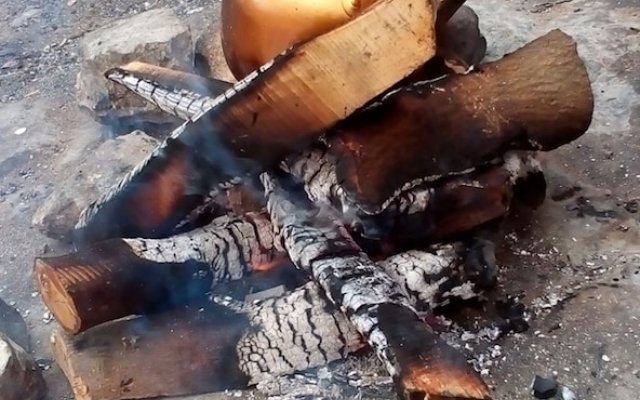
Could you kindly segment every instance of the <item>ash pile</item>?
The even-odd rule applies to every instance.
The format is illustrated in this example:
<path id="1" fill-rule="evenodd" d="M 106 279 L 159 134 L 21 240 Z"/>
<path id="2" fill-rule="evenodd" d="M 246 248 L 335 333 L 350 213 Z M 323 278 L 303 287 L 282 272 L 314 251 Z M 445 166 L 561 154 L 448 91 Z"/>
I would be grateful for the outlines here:
<path id="1" fill-rule="evenodd" d="M 92 109 L 98 119 L 131 118 L 132 104 L 146 114 L 162 112 L 178 126 L 141 162 L 83 210 L 71 234 L 77 251 L 34 260 L 39 292 L 59 325 L 51 340 L 55 358 L 72 385 L 76 398 L 108 400 L 186 395 L 255 387 L 272 397 L 301 398 L 398 397 L 404 399 L 491 399 L 491 389 L 483 378 L 502 355 L 495 338 L 527 329 L 528 311 L 514 298 L 488 302 L 498 277 L 495 247 L 502 239 L 501 226 L 515 204 L 536 208 L 546 199 L 546 181 L 538 156 L 576 140 L 588 130 L 594 109 L 590 80 L 571 37 L 555 29 L 499 60 L 485 63 L 486 41 L 478 29 L 477 15 L 461 1 L 388 0 L 352 2 L 351 8 L 327 4 L 293 8 L 284 1 L 265 11 L 254 1 L 227 1 L 222 4 L 222 30 L 210 40 L 221 38 L 224 57 L 235 83 L 193 73 L 188 54 L 173 63 L 157 45 L 138 59 L 122 52 L 136 46 L 100 43 L 99 78 L 103 95 Z M 463 332 L 445 316 L 475 302 L 484 302 L 496 317 L 475 332 Z M 92 85 L 84 74 L 79 90 Z"/>

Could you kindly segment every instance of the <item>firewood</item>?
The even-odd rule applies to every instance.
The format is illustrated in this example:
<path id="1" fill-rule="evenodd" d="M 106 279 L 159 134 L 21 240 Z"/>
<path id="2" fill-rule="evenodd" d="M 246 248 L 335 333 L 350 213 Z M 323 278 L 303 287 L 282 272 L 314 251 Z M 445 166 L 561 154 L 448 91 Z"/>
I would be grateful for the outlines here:
<path id="1" fill-rule="evenodd" d="M 76 334 L 102 323 L 135 314 L 154 312 L 205 299 L 213 284 L 242 278 L 250 272 L 269 270 L 286 261 L 287 257 L 275 243 L 269 220 L 259 215 L 246 215 L 238 218 L 221 217 L 215 220 L 208 226 L 166 239 L 115 239 L 93 244 L 74 253 L 55 257 L 42 257 L 35 260 L 35 274 L 39 289 L 45 303 L 61 326 L 69 333 Z"/>
<path id="2" fill-rule="evenodd" d="M 285 374 L 339 359 L 363 346 L 357 333 L 337 317 L 322 308 L 326 306 L 315 290 L 298 290 L 281 299 L 267 301 L 261 306 L 253 306 L 241 313 L 234 313 L 224 308 L 212 305 L 196 310 L 189 309 L 147 317 L 115 321 L 95 328 L 73 338 L 60 331 L 54 332 L 51 341 L 55 359 L 69 380 L 77 400 L 106 400 L 135 399 L 187 395 L 232 389 L 245 388 L 268 373 Z"/>
<path id="3" fill-rule="evenodd" d="M 99 326 L 73 337 L 59 330 L 53 333 L 52 342 L 54 356 L 70 382 L 77 400 L 113 400 L 187 395 L 226 389 L 245 388 L 266 379 L 324 365 L 361 349 L 367 345 L 343 315 L 332 307 L 314 284 L 310 282 L 286 295 L 247 304 L 233 303 L 232 309 L 209 304 L 201 310 L 181 309 L 166 313 L 120 320 Z M 471 284 L 458 274 L 460 257 L 455 247 L 448 246 L 436 252 L 413 251 L 396 255 L 380 262 L 381 266 L 401 283 L 411 300 L 428 308 L 444 304 L 454 297 L 468 297 Z M 228 305 L 229 300 L 217 300 Z"/>
<path id="4" fill-rule="evenodd" d="M 405 399 L 450 398 L 481 399 L 489 398 L 489 390 L 478 374 L 471 369 L 463 356 L 444 342 L 420 320 L 408 298 L 401 288 L 384 270 L 369 259 L 347 233 L 345 227 L 316 208 L 305 198 L 285 190 L 278 178 L 265 172 L 261 177 L 267 198 L 268 210 L 277 233 L 281 238 L 292 261 L 297 267 L 308 272 L 318 284 L 329 301 L 344 314 L 374 350 L 393 378 L 399 395 Z"/>
<path id="5" fill-rule="evenodd" d="M 418 186 L 401 192 L 385 205 L 385 209 L 372 215 L 355 204 L 347 195 L 343 187 L 339 185 L 335 164 L 323 143 L 317 142 L 308 150 L 288 157 L 282 166 L 303 182 L 308 194 L 313 201 L 333 206 L 342 212 L 345 221 L 367 237 L 396 237 L 395 243 L 405 242 L 407 245 L 415 243 L 424 244 L 454 238 L 490 221 L 503 216 L 507 213 L 514 180 L 540 175 L 544 185 L 544 178 L 538 166 L 525 163 L 522 168 L 517 167 L 512 171 L 517 173 L 508 179 L 504 171 L 500 172 L 497 167 L 491 172 L 486 172 L 487 168 L 480 172 L 472 171 L 457 178 L 455 173 L 452 178 L 444 177 L 434 182 L 426 181 Z M 154 92 L 159 93 L 166 89 L 156 83 L 144 81 L 136 73 L 128 73 L 126 78 L 140 95 Z M 545 191 L 544 186 L 530 191 L 525 200 L 538 199 L 531 205 L 536 206 L 544 199 Z M 443 212 L 444 208 L 448 211 L 439 217 L 442 219 L 455 217 L 456 224 L 436 225 L 433 219 L 434 209 Z M 171 104 L 166 102 L 164 98 L 156 96 L 148 99 L 163 108 L 172 108 Z M 474 181 L 474 175 L 481 175 L 485 191 L 477 185 L 471 185 L 464 183 Z M 200 104 L 208 101 L 206 96 L 196 97 L 196 103 Z M 517 193 L 528 185 L 518 185 L 515 189 Z M 473 213 L 474 218 L 467 218 L 467 212 Z M 200 212 L 196 209 L 191 213 L 196 215 Z M 175 92 L 174 96 L 181 96 L 181 92 Z M 466 207 L 456 209 L 455 204 Z M 142 91 L 148 85 L 151 89 Z M 427 207 L 432 196 L 431 206 Z M 185 104 L 191 101 L 179 101 Z M 193 113 L 186 117 L 194 117 Z"/>
<path id="6" fill-rule="evenodd" d="M 208 109 L 212 108 L 216 101 L 215 97 L 233 87 L 233 84 L 225 81 L 203 78 L 197 75 L 181 72 L 141 62 L 133 62 L 126 65 L 107 71 L 106 78 L 131 89 L 137 94 L 156 105 L 162 110 L 181 119 L 189 120 L 194 118 Z M 206 97 L 201 94 L 210 95 Z"/>
<path id="7" fill-rule="evenodd" d="M 94 240 L 113 237 L 160 236 L 171 233 L 167 227 L 182 219 L 190 211 L 177 206 L 169 212 L 165 208 L 149 207 L 155 200 L 155 193 L 161 193 L 162 205 L 182 205 L 180 200 L 195 191 L 194 198 L 212 189 L 274 166 L 291 152 L 300 150 L 315 139 L 325 130 L 350 114 L 406 76 L 435 55 L 435 6 L 432 0 L 382 0 L 342 26 L 290 49 L 245 78 L 219 97 L 213 107 L 191 122 L 176 129 L 162 145 L 111 192 L 97 200 L 83 213 L 77 226 L 79 237 Z M 160 187 L 163 179 L 157 176 L 157 168 L 168 168 L 172 190 Z M 204 177 L 190 176 L 204 170 L 217 171 Z M 141 209 L 141 204 L 150 209 Z"/>
<path id="8" fill-rule="evenodd" d="M 312 202 L 340 210 L 344 222 L 366 237 L 389 240 L 393 243 L 411 246 L 455 239 L 487 223 L 507 215 L 514 193 L 528 188 L 529 204 L 534 207 L 539 205 L 546 192 L 541 167 L 532 154 L 513 152 L 506 154 L 503 161 L 496 160 L 494 164 L 478 168 L 461 175 L 451 175 L 432 182 L 428 181 L 399 193 L 386 206 L 384 210 L 375 214 L 369 214 L 350 199 L 339 180 L 336 169 L 336 163 L 325 145 L 319 144 L 307 151 L 288 157 L 283 168 L 304 184 L 305 190 Z M 538 185 L 534 187 L 524 182 L 535 178 Z M 393 247 L 397 251 L 402 249 Z"/>
<path id="9" fill-rule="evenodd" d="M 560 30 L 554 30 L 502 59 L 479 67 L 479 71 L 468 75 L 454 75 L 442 80 L 404 88 L 386 97 L 381 105 L 355 115 L 342 123 L 332 131 L 330 142 L 331 152 L 338 160 L 338 176 L 349 196 L 361 207 L 371 213 L 379 211 L 404 187 L 420 182 L 425 177 L 430 180 L 454 173 L 461 173 L 470 168 L 489 162 L 509 149 L 549 151 L 576 139 L 586 131 L 590 124 L 593 110 L 593 97 L 586 69 L 576 50 L 576 43 Z"/>

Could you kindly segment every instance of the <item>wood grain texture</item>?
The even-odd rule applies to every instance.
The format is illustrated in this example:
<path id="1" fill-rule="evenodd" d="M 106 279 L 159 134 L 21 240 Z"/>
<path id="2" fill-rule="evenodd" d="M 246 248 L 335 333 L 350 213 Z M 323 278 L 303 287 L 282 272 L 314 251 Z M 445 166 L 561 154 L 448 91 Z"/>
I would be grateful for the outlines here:
<path id="1" fill-rule="evenodd" d="M 310 282 L 282 296 L 244 304 L 222 299 L 201 309 L 179 309 L 165 313 L 119 320 L 98 326 L 75 337 L 58 330 L 53 333 L 51 345 L 55 359 L 66 375 L 78 400 L 114 400 L 187 395 L 227 389 L 244 388 L 274 376 L 288 374 L 320 366 L 342 358 L 365 347 L 366 343 L 343 314 L 334 309 L 314 283 Z M 414 251 L 398 254 L 381 261 L 380 266 L 391 274 L 407 291 L 409 297 L 419 308 L 421 303 L 426 307 L 444 304 L 451 298 L 470 293 L 468 289 L 471 284 L 458 274 L 460 255 L 455 247 L 446 247 L 434 252 Z"/>
<path id="2" fill-rule="evenodd" d="M 102 323 L 135 314 L 143 314 L 170 309 L 183 305 L 205 300 L 212 286 L 223 282 L 240 279 L 256 271 L 267 271 L 287 261 L 287 257 L 275 241 L 270 222 L 264 215 L 248 214 L 241 217 L 221 217 L 204 227 L 165 239 L 114 239 L 93 244 L 77 252 L 59 256 L 37 258 L 34 266 L 37 283 L 45 303 L 62 327 L 71 334 L 79 333 Z"/>
<path id="3" fill-rule="evenodd" d="M 489 162 L 509 149 L 549 151 L 576 139 L 586 131 L 590 124 L 593 111 L 593 97 L 586 69 L 576 50 L 576 44 L 569 36 L 558 30 L 554 30 L 495 62 L 482 65 L 477 72 L 466 75 L 453 75 L 439 81 L 399 89 L 379 106 L 357 114 L 340 124 L 332 133 L 330 140 L 331 153 L 341 161 L 338 165 L 338 178 L 353 201 L 369 212 L 374 213 L 384 208 L 393 197 L 415 181 L 421 181 L 425 176 L 435 178 L 465 170 Z"/>
<path id="4" fill-rule="evenodd" d="M 478 374 L 470 368 L 463 356 L 444 342 L 420 320 L 406 293 L 381 267 L 369 259 L 348 234 L 344 226 L 312 205 L 304 194 L 296 194 L 282 187 L 285 180 L 264 172 L 261 177 L 265 190 L 269 213 L 277 233 L 294 264 L 311 275 L 331 304 L 341 311 L 374 350 L 394 380 L 399 394 L 406 399 L 423 399 L 441 396 L 457 397 L 465 399 L 489 399 L 489 390 Z M 412 378 L 416 373 L 421 378 L 419 382 Z"/>

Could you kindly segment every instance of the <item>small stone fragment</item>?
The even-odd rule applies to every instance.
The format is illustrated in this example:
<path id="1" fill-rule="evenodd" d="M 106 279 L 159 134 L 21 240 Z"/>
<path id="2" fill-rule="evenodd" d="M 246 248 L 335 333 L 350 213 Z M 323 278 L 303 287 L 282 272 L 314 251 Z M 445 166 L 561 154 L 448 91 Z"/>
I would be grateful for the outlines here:
<path id="1" fill-rule="evenodd" d="M 567 387 L 563 386 L 562 386 L 559 393 L 559 399 L 562 400 L 577 400 L 577 398 L 574 392 Z"/>
<path id="2" fill-rule="evenodd" d="M 81 63 L 76 85 L 77 99 L 81 106 L 89 110 L 98 121 L 113 123 L 118 120 L 135 118 L 140 122 L 163 123 L 168 121 L 167 115 L 127 89 L 107 80 L 103 75 L 107 70 L 134 61 L 144 62 L 168 68 L 191 72 L 194 61 L 194 52 L 190 30 L 170 9 L 162 8 L 141 13 L 129 18 L 119 20 L 109 25 L 86 34 L 81 44 Z"/>
<path id="3" fill-rule="evenodd" d="M 634 213 L 632 214 L 638 213 L 640 206 L 639 208 L 640 202 L 637 200 L 632 200 L 626 203 L 625 202 L 624 208 L 630 213 Z"/>
<path id="4" fill-rule="evenodd" d="M 531 387 L 533 396 L 539 399 L 547 399 L 551 398 L 556 395 L 558 387 L 556 380 L 546 378 L 536 375 L 532 383 Z"/>
<path id="5" fill-rule="evenodd" d="M 21 347 L 6 336 L 0 333 L 0 397 L 4 400 L 39 400 L 45 397 L 46 391 L 46 385 L 41 372 L 37 364 L 31 356 Z"/>

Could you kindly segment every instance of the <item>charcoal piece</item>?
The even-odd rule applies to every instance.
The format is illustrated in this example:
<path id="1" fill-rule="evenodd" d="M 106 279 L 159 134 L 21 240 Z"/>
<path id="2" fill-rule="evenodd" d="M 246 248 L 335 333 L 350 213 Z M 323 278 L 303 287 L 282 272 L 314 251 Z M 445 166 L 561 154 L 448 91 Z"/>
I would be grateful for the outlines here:
<path id="1" fill-rule="evenodd" d="M 557 394 L 558 385 L 556 381 L 552 379 L 546 378 L 536 375 L 532 383 L 532 392 L 534 396 L 538 399 L 547 399 L 551 398 Z"/>
<path id="2" fill-rule="evenodd" d="M 495 245 L 492 241 L 481 238 L 474 238 L 469 245 L 464 264 L 465 274 L 467 278 L 482 288 L 489 288 L 494 286 L 497 282 L 497 270 L 495 254 Z"/>
<path id="3" fill-rule="evenodd" d="M 525 305 L 519 302 L 515 298 L 508 297 L 506 301 L 497 300 L 495 304 L 498 313 L 501 319 L 497 324 L 497 326 L 503 334 L 510 333 L 508 332 L 521 333 L 526 331 L 529 329 L 529 325 L 526 319 L 526 312 Z"/>

